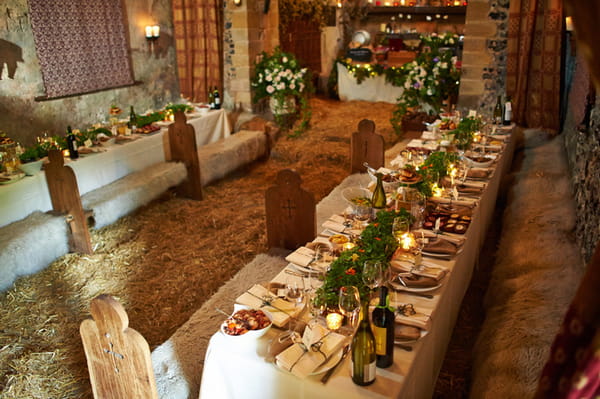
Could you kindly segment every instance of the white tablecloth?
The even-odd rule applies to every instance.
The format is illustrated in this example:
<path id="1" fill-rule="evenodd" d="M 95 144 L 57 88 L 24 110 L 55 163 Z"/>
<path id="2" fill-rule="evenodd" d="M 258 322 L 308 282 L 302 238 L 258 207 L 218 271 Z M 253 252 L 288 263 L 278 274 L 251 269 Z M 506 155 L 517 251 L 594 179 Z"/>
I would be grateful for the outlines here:
<path id="1" fill-rule="evenodd" d="M 470 283 L 472 272 L 492 216 L 501 179 L 509 168 L 512 160 L 513 144 L 512 139 L 496 164 L 496 169 L 473 213 L 472 222 L 467 232 L 463 251 L 451 261 L 426 259 L 427 261 L 448 267 L 450 271 L 443 284 L 434 294 L 433 300 L 399 293 L 394 299 L 402 303 L 413 303 L 415 308 L 430 313 L 432 323 L 428 334 L 413 345 L 412 353 L 396 347 L 394 353 L 394 364 L 386 369 L 377 369 L 377 378 L 373 385 L 366 387 L 357 386 L 351 382 L 349 357 L 338 368 L 326 385 L 321 384 L 317 375 L 302 381 L 265 360 L 266 348 L 270 339 L 279 333 L 273 328 L 259 340 L 254 342 L 242 342 L 236 346 L 235 341 L 219 332 L 212 336 L 206 353 L 200 392 L 200 399 L 225 398 L 251 399 L 284 398 L 288 399 L 313 398 L 426 398 L 432 396 L 438 374 L 443 362 L 462 299 Z M 284 282 L 287 275 L 282 271 L 274 280 Z"/>
<path id="2" fill-rule="evenodd" d="M 106 152 L 85 155 L 74 161 L 65 161 L 74 171 L 77 178 L 79 190 L 81 195 L 108 184 L 129 174 L 143 169 L 151 165 L 165 161 L 164 141 L 163 137 L 168 128 L 163 128 L 160 132 L 147 136 L 142 136 L 138 139 L 127 143 L 108 146 Z M 46 182 L 45 175 L 42 171 L 33 176 L 28 176 L 17 182 L 7 185 L 0 186 L 0 227 L 24 218 L 36 210 L 45 211 L 52 209 L 51 202 Z M 229 136 L 232 133 L 225 109 L 210 111 L 205 115 L 189 119 L 188 123 L 194 127 L 198 146 L 214 142 Z"/>
<path id="3" fill-rule="evenodd" d="M 394 86 L 385 81 L 385 76 L 377 76 L 364 79 L 359 85 L 353 75 L 349 73 L 347 69 L 344 65 L 337 63 L 338 79 L 338 92 L 339 96 L 342 101 L 360 100 L 374 102 L 381 101 L 395 104 L 403 91 L 403 87 Z"/>

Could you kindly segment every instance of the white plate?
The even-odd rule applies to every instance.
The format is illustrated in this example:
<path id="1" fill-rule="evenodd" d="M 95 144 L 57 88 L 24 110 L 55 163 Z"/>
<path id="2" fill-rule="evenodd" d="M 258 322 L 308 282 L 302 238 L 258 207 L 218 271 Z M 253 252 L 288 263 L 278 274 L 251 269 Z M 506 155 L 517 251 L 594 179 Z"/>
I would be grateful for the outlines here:
<path id="1" fill-rule="evenodd" d="M 335 352 L 326 362 L 322 364 L 309 375 L 316 375 L 321 374 L 329 370 L 337 364 L 342 357 L 343 353 L 343 346 Z M 292 374 L 291 372 L 285 369 L 278 364 L 277 360 L 273 363 L 281 370 L 285 372 Z"/>

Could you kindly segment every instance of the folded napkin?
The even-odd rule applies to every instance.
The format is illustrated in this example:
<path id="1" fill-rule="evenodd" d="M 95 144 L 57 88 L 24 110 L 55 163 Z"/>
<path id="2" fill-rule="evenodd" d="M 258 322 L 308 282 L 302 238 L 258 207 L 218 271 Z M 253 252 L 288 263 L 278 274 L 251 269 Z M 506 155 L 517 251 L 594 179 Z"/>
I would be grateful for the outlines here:
<path id="1" fill-rule="evenodd" d="M 487 178 L 490 174 L 491 169 L 483 168 L 472 168 L 468 170 L 467 175 L 468 178 L 476 178 L 480 179 L 483 178 Z"/>
<path id="2" fill-rule="evenodd" d="M 439 236 L 431 230 L 422 229 L 420 230 L 415 230 L 415 234 L 419 236 L 422 235 L 426 238 L 428 238 L 431 242 L 436 239 L 448 241 L 458 247 L 464 243 L 465 239 L 464 237 L 456 237 L 448 235 L 443 235 L 443 237 Z M 429 251 L 425 250 L 427 252 L 433 252 Z"/>
<path id="3" fill-rule="evenodd" d="M 451 198 L 433 197 L 432 197 L 428 200 L 435 203 L 445 204 L 449 204 L 451 203 L 455 205 L 461 205 L 469 207 L 474 207 L 477 201 L 478 200 L 470 200 L 466 199 L 456 200 L 452 200 Z"/>
<path id="4" fill-rule="evenodd" d="M 393 272 L 398 273 L 402 273 L 402 279 L 408 287 L 419 287 L 423 288 L 428 287 L 432 287 L 438 285 L 439 280 L 443 278 L 448 271 L 448 269 L 442 266 L 435 265 L 422 261 L 421 267 L 417 269 L 412 263 L 397 258 L 395 253 L 390 262 L 390 266 Z"/>
<path id="5" fill-rule="evenodd" d="M 430 326 L 430 316 L 415 310 L 412 305 L 408 305 L 403 308 L 397 308 L 395 316 L 395 323 L 400 324 L 416 327 L 424 330 L 428 330 Z"/>
<path id="6" fill-rule="evenodd" d="M 466 185 L 460 184 L 456 186 L 456 187 L 459 193 L 466 194 L 481 194 L 483 188 L 479 187 L 474 187 Z"/>
<path id="7" fill-rule="evenodd" d="M 296 343 L 291 346 L 276 356 L 276 361 L 279 366 L 300 378 L 305 378 L 312 373 L 321 365 L 330 359 L 330 357 L 340 350 L 346 339 L 345 336 L 332 332 L 317 324 L 311 327 L 307 326 L 303 336 L 302 343 Z"/>
<path id="8" fill-rule="evenodd" d="M 236 299 L 236 303 L 242 304 L 255 309 L 261 308 L 267 310 L 273 316 L 273 324 L 279 327 L 285 326 L 291 317 L 295 317 L 303 308 L 300 306 L 295 306 L 295 304 L 274 296 L 268 289 L 258 284 L 256 284 Z"/>
<path id="9" fill-rule="evenodd" d="M 307 267 L 314 259 L 315 254 L 315 250 L 302 246 L 295 251 L 288 255 L 285 259 L 287 261 L 303 267 Z"/>
<path id="10" fill-rule="evenodd" d="M 396 323 L 395 328 L 394 336 L 396 340 L 404 341 L 411 340 L 416 340 L 421 337 L 421 330 L 420 328 L 408 325 Z"/>
<path id="11" fill-rule="evenodd" d="M 431 239 L 424 245 L 423 252 L 427 252 L 436 254 L 449 255 L 455 255 L 457 252 L 457 245 L 453 243 L 446 240 L 437 238 L 438 239 Z"/>
<path id="12" fill-rule="evenodd" d="M 340 223 L 329 219 L 323 223 L 322 226 L 323 227 L 332 231 L 339 233 L 343 232 L 346 228 L 346 226 L 342 223 Z"/>

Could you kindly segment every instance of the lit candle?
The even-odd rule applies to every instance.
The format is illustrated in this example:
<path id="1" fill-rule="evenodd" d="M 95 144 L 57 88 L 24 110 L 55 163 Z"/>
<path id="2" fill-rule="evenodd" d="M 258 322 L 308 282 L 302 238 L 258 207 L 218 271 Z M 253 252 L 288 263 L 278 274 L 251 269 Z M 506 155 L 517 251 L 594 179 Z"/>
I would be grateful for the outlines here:
<path id="1" fill-rule="evenodd" d="M 567 31 L 573 31 L 573 23 L 572 18 L 571 16 L 567 16 L 565 20 L 566 30 Z"/>
<path id="2" fill-rule="evenodd" d="M 62 152 L 63 156 L 66 157 L 70 157 L 70 151 L 68 149 L 64 149 Z"/>
<path id="3" fill-rule="evenodd" d="M 403 250 L 407 251 L 412 249 L 416 246 L 416 242 L 415 238 L 413 234 L 409 232 L 405 233 L 401 236 L 400 244 Z"/>
<path id="4" fill-rule="evenodd" d="M 439 187 L 437 183 L 434 183 L 432 187 L 433 196 L 436 197 L 441 197 L 443 194 L 443 189 L 440 187 Z"/>
<path id="5" fill-rule="evenodd" d="M 152 38 L 152 26 L 146 26 L 145 29 L 145 34 L 146 38 Z"/>
<path id="6" fill-rule="evenodd" d="M 400 4 L 401 6 L 405 6 L 406 4 L 406 0 L 400 0 Z"/>
<path id="7" fill-rule="evenodd" d="M 338 330 L 341 326 L 343 318 L 344 317 L 340 314 L 334 312 L 332 313 L 328 313 L 326 317 L 326 322 L 328 329 L 333 330 Z"/>
<path id="8" fill-rule="evenodd" d="M 152 27 L 152 37 L 157 38 L 159 37 L 160 31 L 160 27 L 157 25 L 153 26 Z"/>
<path id="9" fill-rule="evenodd" d="M 350 242 L 347 242 L 342 245 L 342 250 L 344 251 L 353 249 L 356 245 L 354 243 Z"/>

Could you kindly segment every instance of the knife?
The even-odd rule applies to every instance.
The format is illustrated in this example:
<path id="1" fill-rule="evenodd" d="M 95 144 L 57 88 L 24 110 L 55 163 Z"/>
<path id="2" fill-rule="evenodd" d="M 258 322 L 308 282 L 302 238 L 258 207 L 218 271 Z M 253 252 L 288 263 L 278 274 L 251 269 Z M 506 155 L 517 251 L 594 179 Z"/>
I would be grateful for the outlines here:
<path id="1" fill-rule="evenodd" d="M 350 344 L 347 344 L 343 349 L 342 355 L 338 362 L 325 373 L 321 380 L 321 381 L 324 385 L 329 379 L 340 363 L 342 363 L 346 356 L 348 355 L 350 347 Z"/>

